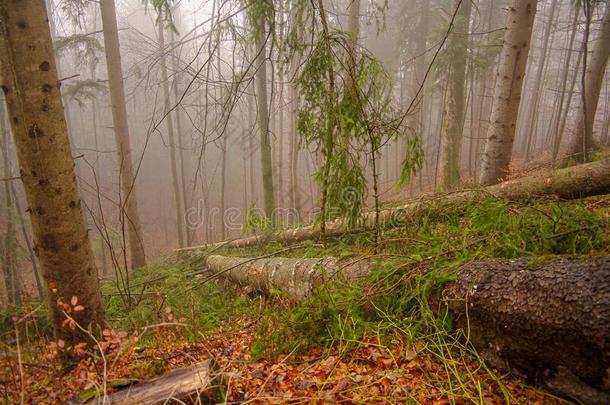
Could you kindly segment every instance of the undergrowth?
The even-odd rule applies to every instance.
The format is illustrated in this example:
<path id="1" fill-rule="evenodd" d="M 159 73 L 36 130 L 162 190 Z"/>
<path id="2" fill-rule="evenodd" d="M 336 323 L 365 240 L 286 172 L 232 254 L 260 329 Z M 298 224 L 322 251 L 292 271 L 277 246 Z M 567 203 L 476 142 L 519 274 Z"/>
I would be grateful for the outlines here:
<path id="1" fill-rule="evenodd" d="M 444 366 L 446 375 L 443 389 L 450 398 L 463 398 L 477 402 L 484 387 L 465 364 L 474 361 L 500 386 L 506 400 L 511 400 L 511 394 L 496 374 L 488 370 L 475 351 L 452 332 L 450 317 L 430 305 L 429 295 L 454 277 L 454 270 L 464 263 L 479 259 L 536 256 L 546 261 L 563 254 L 586 255 L 609 254 L 610 244 L 608 199 L 575 201 L 537 200 L 524 204 L 486 197 L 466 205 L 443 205 L 441 199 L 416 216 L 407 217 L 402 227 L 386 230 L 377 251 L 372 244 L 373 234 L 365 232 L 351 234 L 331 241 L 325 246 L 315 241 L 289 247 L 272 242 L 262 248 L 224 251 L 220 250 L 214 253 L 252 257 L 277 253 L 287 257 L 365 256 L 375 264 L 368 278 L 352 286 L 335 282 L 318 289 L 308 301 L 295 305 L 280 294 L 266 299 L 244 294 L 242 289 L 217 279 L 211 281 L 197 264 L 166 260 L 130 273 L 130 295 L 120 294 L 115 281 L 105 280 L 102 286 L 109 321 L 112 329 L 133 332 L 170 325 L 190 340 L 197 341 L 220 326 L 229 324 L 238 317 L 249 318 L 256 327 L 256 339 L 251 348 L 251 359 L 273 358 L 287 353 L 304 352 L 313 347 L 323 347 L 335 353 L 343 354 L 360 347 L 373 344 L 382 347 L 398 346 L 434 357 Z M 32 317 L 41 335 L 48 335 L 48 324 L 44 316 L 44 304 Z M 7 337 L 11 332 L 11 319 L 6 317 L 1 333 Z M 155 346 L 154 334 L 149 334 L 152 339 L 141 339 L 140 346 Z"/>
<path id="2" fill-rule="evenodd" d="M 433 204 L 415 217 L 407 218 L 404 227 L 385 231 L 380 252 L 374 253 L 371 234 L 363 233 L 339 238 L 326 247 L 309 242 L 298 248 L 281 254 L 295 257 L 346 256 L 368 256 L 376 263 L 370 277 L 357 285 L 348 286 L 337 283 L 317 290 L 312 299 L 288 309 L 277 310 L 278 304 L 273 303 L 259 323 L 258 338 L 252 349 L 253 358 L 272 357 L 279 354 L 305 350 L 314 345 L 321 345 L 341 353 L 367 344 L 391 345 L 400 342 L 407 347 L 416 345 L 443 362 L 447 376 L 448 396 L 475 400 L 482 391 L 476 379 L 462 372 L 468 369 L 459 365 L 466 361 L 478 361 L 482 369 L 486 367 L 475 351 L 451 332 L 451 321 L 445 313 L 429 306 L 430 293 L 454 278 L 454 269 L 471 260 L 490 258 L 507 259 L 526 256 L 537 256 L 544 260 L 552 260 L 555 255 L 584 255 L 607 254 L 610 244 L 608 209 L 593 210 L 588 202 L 565 202 L 550 200 L 536 200 L 527 204 L 511 203 L 497 198 L 485 198 L 466 206 L 445 206 Z M 277 244 L 260 249 L 243 250 L 242 255 L 250 257 L 269 253 L 284 248 Z M 501 384 L 494 373 L 487 370 L 494 380 Z M 505 400 L 510 400 L 510 393 L 504 389 Z"/>

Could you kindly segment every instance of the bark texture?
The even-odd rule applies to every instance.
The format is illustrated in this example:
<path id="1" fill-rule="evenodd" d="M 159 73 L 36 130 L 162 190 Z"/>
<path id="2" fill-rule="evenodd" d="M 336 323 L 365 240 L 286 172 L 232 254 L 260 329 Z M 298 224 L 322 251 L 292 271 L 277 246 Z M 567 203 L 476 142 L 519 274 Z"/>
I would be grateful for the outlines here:
<path id="1" fill-rule="evenodd" d="M 77 295 L 79 304 L 84 305 L 84 310 L 73 314 L 75 319 L 84 326 L 104 324 L 104 311 L 98 281 L 98 276 L 82 211 L 61 97 L 45 6 L 44 2 L 39 0 L 0 0 L 0 85 L 5 95 L 20 168 L 20 176 L 25 188 L 34 239 L 34 248 L 42 269 L 44 277 L 51 289 L 49 296 L 51 318 L 57 335 L 71 342 L 75 337 L 70 331 L 60 326 L 65 317 L 56 302 L 58 298 L 68 302 Z"/>
<path id="2" fill-rule="evenodd" d="M 380 223 L 382 227 L 389 228 L 403 226 L 407 218 L 429 208 L 431 203 L 435 201 L 444 205 L 455 204 L 467 204 L 484 195 L 492 195 L 514 201 L 551 195 L 564 199 L 571 199 L 610 193 L 610 157 L 600 161 L 570 167 L 553 171 L 541 171 L 534 175 L 512 180 L 477 190 L 468 190 L 455 193 L 442 197 L 426 197 L 406 203 L 402 206 L 380 211 Z M 223 247 L 238 248 L 255 246 L 273 240 L 285 243 L 292 243 L 305 240 L 318 239 L 322 236 L 320 225 L 309 225 L 265 235 L 260 235 L 178 250 L 183 251 Z M 375 229 L 375 212 L 365 213 L 362 228 L 358 229 L 349 229 L 341 219 L 326 223 L 326 236 L 339 236 L 346 233 L 368 229 Z"/>
<path id="3" fill-rule="evenodd" d="M 606 10 L 602 22 L 599 36 L 594 43 L 591 54 L 587 56 L 587 62 L 585 75 L 584 92 L 578 112 L 578 120 L 570 150 L 570 156 L 579 162 L 588 161 L 590 158 L 590 153 L 593 143 L 593 126 L 601 91 L 602 84 L 608 60 L 610 56 L 610 5 L 606 5 Z"/>
<path id="4" fill-rule="evenodd" d="M 188 404 L 214 404 L 221 400 L 218 384 L 214 386 L 210 362 L 206 360 L 193 366 L 172 371 L 165 375 L 145 383 L 121 390 L 106 397 L 97 397 L 83 403 L 93 405 L 111 404 L 116 405 L 129 405 L 148 404 L 152 405 L 173 403 Z M 72 402 L 73 405 L 82 402 Z"/>
<path id="5" fill-rule="evenodd" d="M 553 391 L 588 404 L 610 403 L 610 256 L 583 259 L 571 257 L 545 262 L 544 258 L 504 261 L 492 260 L 469 263 L 459 270 L 457 279 L 443 290 L 442 300 L 452 315 L 454 326 L 463 330 L 486 361 L 494 367 L 515 372 L 524 376 L 531 382 L 540 384 Z"/>
<path id="6" fill-rule="evenodd" d="M 269 294 L 274 291 L 281 291 L 290 299 L 294 301 L 301 301 L 309 297 L 314 289 L 331 279 L 354 280 L 367 275 L 370 269 L 370 262 L 360 259 L 347 259 L 343 260 L 332 257 L 322 258 L 297 259 L 291 258 L 263 258 L 259 259 L 230 257 L 218 255 L 203 256 L 203 267 L 213 273 L 227 278 L 240 285 L 248 287 L 258 292 Z"/>
<path id="7" fill-rule="evenodd" d="M 508 11 L 503 47 L 501 52 L 493 100 L 493 105 L 481 169 L 480 185 L 490 185 L 498 183 L 508 175 L 516 126 L 517 116 L 519 108 L 534 19 L 536 12 L 537 0 L 511 0 Z"/>
<path id="8" fill-rule="evenodd" d="M 138 268 L 146 265 L 146 260 L 141 225 L 138 212 L 137 199 L 131 152 L 122 69 L 115 5 L 114 0 L 102 0 L 100 4 L 109 86 L 110 97 L 115 137 L 117 147 L 120 176 L 121 208 L 124 212 L 125 226 L 127 230 L 129 251 L 132 268 Z"/>

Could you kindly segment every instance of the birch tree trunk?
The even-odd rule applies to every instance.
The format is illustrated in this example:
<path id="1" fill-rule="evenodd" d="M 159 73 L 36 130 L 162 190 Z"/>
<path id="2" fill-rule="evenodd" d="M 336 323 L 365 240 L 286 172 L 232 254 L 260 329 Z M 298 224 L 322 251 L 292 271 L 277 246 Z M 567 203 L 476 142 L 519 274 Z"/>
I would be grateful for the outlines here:
<path id="1" fill-rule="evenodd" d="M 0 74 L 1 87 L 5 95 L 20 167 L 20 176 L 25 188 L 33 232 L 35 251 L 50 289 L 49 300 L 51 319 L 56 335 L 71 342 L 79 339 L 78 334 L 60 325 L 65 318 L 62 308 L 57 305 L 58 298 L 68 304 L 75 295 L 84 310 L 71 314 L 83 327 L 104 325 L 105 319 L 97 272 L 85 222 L 82 212 L 63 108 L 44 1 L 36 0 L 0 0 L 0 9 Z"/>
<path id="2" fill-rule="evenodd" d="M 161 53 L 161 57 L 160 61 L 161 67 L 162 85 L 163 89 L 165 118 L 168 137 L 168 145 L 170 156 L 170 169 L 172 180 L 172 188 L 174 196 L 174 201 L 176 217 L 176 227 L 179 246 L 184 248 L 184 213 L 183 204 L 181 196 L 182 195 L 178 173 L 176 154 L 173 118 L 173 113 L 170 109 L 170 102 L 171 98 L 170 87 L 168 76 L 165 49 L 165 45 L 163 21 L 158 21 L 158 29 L 159 49 Z"/>
<path id="3" fill-rule="evenodd" d="M 574 137 L 570 149 L 570 157 L 579 162 L 590 161 L 590 153 L 593 143 L 593 127 L 605 71 L 610 53 L 610 5 L 607 5 L 600 29 L 600 33 L 598 37 L 595 41 L 590 55 L 585 56 L 589 61 L 586 66 L 584 89 L 584 93 L 578 113 L 578 119 Z"/>
<path id="4" fill-rule="evenodd" d="M 465 98 L 466 62 L 471 6 L 471 1 L 454 0 L 454 4 L 459 7 L 453 30 L 447 44 L 447 50 L 450 61 L 448 69 L 448 85 L 445 94 L 445 112 L 443 119 L 441 133 L 440 166 L 439 181 L 436 190 L 449 191 L 455 189 L 460 183 L 460 161 L 465 112 Z"/>
<path id="5" fill-rule="evenodd" d="M 131 268 L 136 268 L 146 266 L 146 260 L 142 230 L 138 211 L 136 187 L 132 161 L 128 122 L 127 116 L 121 59 L 115 5 L 114 0 L 101 0 L 100 4 L 110 96 L 115 138 L 117 148 L 120 177 L 121 207 L 121 213 L 127 232 Z"/>
<path id="6" fill-rule="evenodd" d="M 493 105 L 481 169 L 480 185 L 486 185 L 496 184 L 507 176 L 512 153 L 512 149 L 526 65 L 537 4 L 537 0 L 511 0 L 508 10 L 503 48 L 501 52 L 493 100 Z"/>

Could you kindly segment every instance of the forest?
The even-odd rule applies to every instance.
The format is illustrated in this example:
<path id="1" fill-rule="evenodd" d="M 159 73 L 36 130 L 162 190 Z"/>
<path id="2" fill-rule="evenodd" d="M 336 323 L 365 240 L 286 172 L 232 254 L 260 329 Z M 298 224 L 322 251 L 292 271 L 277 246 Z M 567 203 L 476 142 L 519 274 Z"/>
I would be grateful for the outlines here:
<path id="1" fill-rule="evenodd" d="M 610 404 L 610 73 L 610 1 L 601 0 L 0 0 L 0 404 L 218 404 L 222 403 L 411 404 Z"/>

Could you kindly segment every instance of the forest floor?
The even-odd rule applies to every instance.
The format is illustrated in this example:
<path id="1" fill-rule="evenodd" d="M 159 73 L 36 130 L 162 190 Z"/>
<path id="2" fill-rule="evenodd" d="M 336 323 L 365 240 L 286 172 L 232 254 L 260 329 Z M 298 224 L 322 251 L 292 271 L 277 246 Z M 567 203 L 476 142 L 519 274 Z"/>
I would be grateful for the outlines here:
<path id="1" fill-rule="evenodd" d="M 367 256 L 378 262 L 378 270 L 359 286 L 329 285 L 307 302 L 295 305 L 279 293 L 263 297 L 219 279 L 213 279 L 193 260 L 168 259 L 130 274 L 129 292 L 121 282 L 106 280 L 103 286 L 108 318 L 113 329 L 105 331 L 100 341 L 102 350 L 83 353 L 81 361 L 67 366 L 60 361 L 56 352 L 69 349 L 60 342 L 51 342 L 43 304 L 35 303 L 20 309 L 22 314 L 3 320 L 0 351 L 0 400 L 9 403 L 61 403 L 67 400 L 85 400 L 99 394 L 105 385 L 108 392 L 207 359 L 214 360 L 214 375 L 222 385 L 221 396 L 228 403 L 246 402 L 263 403 L 420 403 L 424 404 L 473 403 L 495 404 L 506 403 L 554 404 L 566 402 L 513 376 L 489 369 L 474 350 L 451 333 L 451 324 L 445 319 L 436 319 L 425 298 L 439 284 L 451 279 L 451 270 L 471 260 L 494 257 L 501 258 L 571 254 L 590 255 L 610 254 L 610 195 L 577 201 L 537 200 L 517 204 L 489 197 L 465 207 L 435 207 L 410 219 L 404 228 L 385 231 L 381 244 L 374 248 L 371 233 L 352 234 L 334 240 L 325 246 L 313 241 L 289 247 L 271 243 L 263 248 L 214 252 L 249 257 L 271 254 L 294 257 L 346 256 Z"/>

